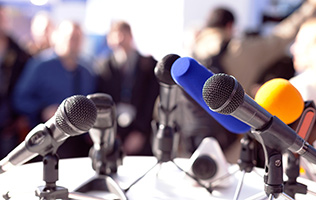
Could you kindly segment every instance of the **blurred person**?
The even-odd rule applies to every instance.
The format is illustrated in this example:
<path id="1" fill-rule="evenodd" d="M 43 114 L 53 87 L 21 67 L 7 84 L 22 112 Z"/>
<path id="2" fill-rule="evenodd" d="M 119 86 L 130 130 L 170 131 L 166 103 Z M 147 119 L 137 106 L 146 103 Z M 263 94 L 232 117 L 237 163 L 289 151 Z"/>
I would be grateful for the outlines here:
<path id="1" fill-rule="evenodd" d="M 267 74 L 262 75 L 269 67 L 274 65 L 282 69 L 276 76 L 286 72 L 291 65 L 279 67 L 278 62 L 283 59 L 289 46 L 294 39 L 301 23 L 306 19 L 314 14 L 315 10 L 315 1 L 306 1 L 299 9 L 286 19 L 276 26 L 271 35 L 265 36 L 253 35 L 243 38 L 234 37 L 234 27 L 236 20 L 232 11 L 224 7 L 217 8 L 211 12 L 205 26 L 197 35 L 192 47 L 192 57 L 214 73 L 225 73 L 233 75 L 242 85 L 245 90 L 250 96 L 254 95 L 258 85 L 259 78 L 264 79 Z M 240 141 L 242 134 L 238 135 L 230 132 L 226 129 L 214 119 L 193 100 L 190 96 L 184 92 L 179 96 L 178 111 L 178 119 L 183 137 L 183 141 L 184 149 L 189 153 L 193 153 L 205 137 L 214 137 L 219 143 L 227 159 L 231 163 L 236 163 L 239 157 L 240 147 Z M 275 73 L 275 67 L 272 73 Z"/>
<path id="2" fill-rule="evenodd" d="M 275 26 L 270 34 L 265 36 L 251 36 L 238 38 L 234 36 L 235 17 L 232 11 L 226 8 L 217 8 L 211 12 L 204 28 L 199 32 L 193 45 L 192 56 L 208 68 L 215 71 L 213 73 L 222 72 L 233 75 L 241 84 L 247 93 L 251 96 L 255 94 L 258 87 L 257 81 L 268 68 L 287 56 L 287 52 L 296 35 L 301 24 L 308 18 L 315 14 L 315 0 L 307 0 L 294 12 Z M 283 73 L 288 69 L 284 68 Z"/>
<path id="3" fill-rule="evenodd" d="M 0 9 L 0 159 L 2 158 L 10 151 L 20 142 L 21 136 L 26 134 L 24 133 L 28 131 L 27 121 L 24 118 L 20 116 L 14 111 L 11 99 L 12 99 L 13 89 L 18 81 L 26 62 L 30 56 L 25 50 L 20 47 L 14 39 L 10 37 L 6 31 L 5 26 L 6 17 L 5 8 L 1 6 Z"/>
<path id="4" fill-rule="evenodd" d="M 4 33 L 5 32 L 0 31 L 0 157 L 4 156 L 18 144 L 21 138 L 25 133 L 28 129 L 28 125 L 27 120 L 20 116 L 13 110 L 11 98 L 12 100 L 13 89 L 15 86 L 30 55 L 25 51 L 11 38 Z"/>
<path id="5" fill-rule="evenodd" d="M 293 56 L 293 60 L 296 73 L 294 77 L 289 80 L 299 91 L 303 97 L 304 101 L 311 100 L 316 101 L 316 82 L 315 78 L 316 72 L 316 61 L 315 57 L 316 53 L 316 18 L 311 18 L 302 25 L 290 50 Z"/>
<path id="6" fill-rule="evenodd" d="M 53 21 L 48 14 L 48 13 L 40 11 L 33 17 L 31 22 L 30 31 L 32 37 L 28 44 L 26 44 L 27 49 L 28 51 L 32 56 L 27 62 L 24 68 L 25 71 L 31 71 L 34 70 L 29 68 L 35 67 L 40 63 L 51 58 L 56 57 L 56 54 L 53 47 L 53 34 L 55 31 L 55 25 Z"/>
<path id="7" fill-rule="evenodd" d="M 116 21 L 111 24 L 110 30 L 107 36 L 107 40 L 109 47 L 114 51 L 98 69 L 98 83 L 97 90 L 108 94 L 112 96 L 117 108 L 118 135 L 122 142 L 125 153 L 129 155 L 152 155 L 150 137 L 151 139 L 151 124 L 154 104 L 159 92 L 159 85 L 154 74 L 154 68 L 157 62 L 152 56 L 145 56 L 140 54 L 136 48 L 133 39 L 132 31 L 130 25 L 124 21 Z"/>
<path id="8" fill-rule="evenodd" d="M 316 82 L 315 78 L 316 70 L 316 61 L 315 57 L 316 53 L 316 17 L 313 17 L 302 24 L 294 42 L 290 49 L 293 56 L 293 61 L 296 72 L 295 76 L 289 80 L 300 93 L 304 101 L 312 101 L 316 104 Z M 312 127 L 308 142 L 315 145 L 316 135 L 316 128 L 315 123 L 313 127 Z M 292 125 L 296 127 L 298 121 Z"/>
<path id="9" fill-rule="evenodd" d="M 53 20 L 50 17 L 48 13 L 44 12 L 40 11 L 42 12 L 39 12 L 32 18 L 30 27 L 31 39 L 27 45 L 28 50 L 31 55 L 35 55 L 44 50 L 47 49 L 51 48 L 52 46 L 53 41 L 52 40 L 53 34 L 55 27 Z"/>
<path id="10" fill-rule="evenodd" d="M 87 95 L 95 92 L 95 77 L 93 73 L 88 67 L 83 65 L 80 61 L 80 55 L 83 35 L 80 24 L 66 20 L 60 23 L 56 31 L 56 41 L 54 45 L 54 51 L 55 55 L 48 59 L 40 62 L 24 71 L 15 89 L 14 98 L 13 100 L 16 111 L 28 117 L 32 127 L 36 126 L 37 124 L 45 122 L 53 116 L 61 102 L 65 99 L 70 96 L 79 94 L 83 95 Z M 85 134 L 78 136 L 69 138 L 59 149 L 58 152 L 61 158 L 66 157 L 76 157 L 87 156 L 90 147 Z"/>

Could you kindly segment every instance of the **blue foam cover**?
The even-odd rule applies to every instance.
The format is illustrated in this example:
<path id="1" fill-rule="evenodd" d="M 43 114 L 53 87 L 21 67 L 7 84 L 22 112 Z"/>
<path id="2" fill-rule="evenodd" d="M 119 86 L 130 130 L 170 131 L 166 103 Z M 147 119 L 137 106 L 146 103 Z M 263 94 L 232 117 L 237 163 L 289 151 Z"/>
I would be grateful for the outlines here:
<path id="1" fill-rule="evenodd" d="M 250 126 L 249 126 L 241 121 L 230 115 L 225 115 L 217 113 L 213 111 L 208 107 L 203 98 L 202 93 L 203 88 L 205 81 L 209 79 L 214 74 L 192 58 L 188 57 L 184 57 L 176 60 L 173 64 L 171 68 L 171 75 L 175 82 L 184 89 L 186 93 L 187 93 L 206 111 L 217 121 L 225 128 L 231 132 L 238 134 L 245 133 L 250 130 Z"/>

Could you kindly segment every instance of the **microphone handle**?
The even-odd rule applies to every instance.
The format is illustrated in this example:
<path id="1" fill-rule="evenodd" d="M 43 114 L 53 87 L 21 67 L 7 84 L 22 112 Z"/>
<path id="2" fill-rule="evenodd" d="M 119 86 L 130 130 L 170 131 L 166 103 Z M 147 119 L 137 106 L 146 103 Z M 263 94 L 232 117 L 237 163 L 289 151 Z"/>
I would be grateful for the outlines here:
<path id="1" fill-rule="evenodd" d="M 177 85 L 169 85 L 161 83 L 160 84 L 160 103 L 158 113 L 159 119 L 159 123 L 164 125 L 167 126 L 173 127 L 174 126 L 175 116 L 175 112 L 177 105 L 177 101 L 178 89 Z"/>
<path id="2" fill-rule="evenodd" d="M 269 125 L 263 130 L 256 130 L 252 132 L 256 137 L 260 137 L 264 140 L 264 145 L 277 150 L 281 153 L 287 149 L 294 153 L 297 153 L 312 163 L 316 164 L 316 149 L 310 145 L 291 128 L 280 120 L 280 119 L 275 116 L 274 115 Z"/>
<path id="3" fill-rule="evenodd" d="M 4 158 L 1 160 L 0 165 L 0 174 L 5 172 L 9 170 L 11 168 L 27 161 L 30 159 L 34 158 L 37 154 L 34 153 L 27 150 L 26 145 L 24 140 L 22 143 L 21 143 L 12 151 Z"/>
<path id="4" fill-rule="evenodd" d="M 302 157 L 306 158 L 306 159 L 314 164 L 316 164 L 316 149 L 311 145 L 307 142 L 305 141 L 303 145 L 301 150 L 296 153 L 300 154 Z"/>
<path id="5" fill-rule="evenodd" d="M 52 139 L 52 136 L 50 131 L 46 126 L 45 124 L 40 124 L 33 128 L 30 132 L 26 137 L 25 140 L 21 143 L 14 149 L 4 158 L 0 161 L 0 174 L 8 170 L 12 167 L 20 165 L 32 159 L 38 155 L 40 154 L 43 155 L 47 154 L 48 152 L 52 152 L 56 151 L 56 147 L 60 144 L 58 143 Z"/>

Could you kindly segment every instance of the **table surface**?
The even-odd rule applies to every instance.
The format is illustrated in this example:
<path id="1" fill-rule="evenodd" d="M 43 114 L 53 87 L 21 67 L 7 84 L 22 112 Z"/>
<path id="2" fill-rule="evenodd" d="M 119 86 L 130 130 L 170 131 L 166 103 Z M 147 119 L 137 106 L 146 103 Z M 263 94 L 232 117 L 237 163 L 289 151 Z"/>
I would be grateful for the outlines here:
<path id="1" fill-rule="evenodd" d="M 238 183 L 242 175 L 237 165 L 230 165 L 229 170 L 230 174 L 229 178 L 221 181 L 230 181 L 228 187 L 215 187 L 212 194 L 183 172 L 172 162 L 167 162 L 160 165 L 156 165 L 156 158 L 150 157 L 126 156 L 123 161 L 123 165 L 118 168 L 117 174 L 113 177 L 116 183 L 122 188 L 127 188 L 149 170 L 147 174 L 132 186 L 125 194 L 129 200 L 152 199 L 162 199 L 166 200 L 171 199 L 191 200 L 196 199 L 233 199 Z M 43 166 L 41 162 L 36 163 L 31 163 L 16 167 L 7 172 L 0 175 L 0 198 L 9 191 L 12 200 L 17 199 L 39 199 L 35 194 L 35 190 L 40 186 L 44 186 L 44 181 L 42 180 Z M 91 165 L 91 160 L 88 158 L 74 158 L 70 159 L 61 159 L 59 162 L 59 178 L 57 185 L 67 188 L 70 192 L 75 191 L 78 187 L 92 178 L 96 175 Z M 250 173 L 246 173 L 240 193 L 239 199 L 253 199 L 254 195 L 260 195 L 264 196 L 263 169 L 255 169 Z M 173 161 L 183 169 L 187 170 L 188 166 L 188 159 L 182 158 L 177 158 Z M 91 191 L 90 195 L 97 196 L 101 198 L 108 199 L 115 198 L 107 193 L 100 191 Z M 308 186 L 308 190 L 312 190 L 316 191 L 316 183 L 305 179 L 301 178 L 297 179 Z M 295 199 L 316 199 L 313 194 L 309 193 L 306 195 L 297 194 Z M 279 199 L 285 199 L 282 195 Z"/>

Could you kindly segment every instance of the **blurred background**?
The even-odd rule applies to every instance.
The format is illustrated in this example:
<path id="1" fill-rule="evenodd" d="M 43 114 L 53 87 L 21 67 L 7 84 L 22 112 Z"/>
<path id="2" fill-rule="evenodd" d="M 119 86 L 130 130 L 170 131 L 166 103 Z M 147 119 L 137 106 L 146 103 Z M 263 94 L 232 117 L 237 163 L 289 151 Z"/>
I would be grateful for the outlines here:
<path id="1" fill-rule="evenodd" d="M 105 38 L 109 29 L 111 21 L 117 19 L 123 19 L 130 23 L 134 33 L 136 46 L 142 53 L 150 55 L 159 60 L 168 53 L 175 53 L 185 57 L 187 52 L 190 47 L 191 38 L 193 37 L 194 31 L 202 27 L 209 12 L 214 8 L 218 6 L 226 6 L 234 11 L 237 19 L 235 34 L 240 36 L 251 33 L 267 34 L 273 25 L 291 13 L 303 0 L 237 0 L 233 1 L 229 0 L 197 0 L 193 1 L 187 0 L 93 0 L 0 0 L 0 2 L 5 11 L 6 20 L 5 26 L 10 35 L 23 46 L 31 39 L 30 28 L 31 19 L 39 12 L 47 12 L 57 24 L 64 19 L 69 19 L 79 21 L 84 30 L 85 38 L 83 54 L 89 57 L 106 57 L 110 50 L 107 46 Z"/>

